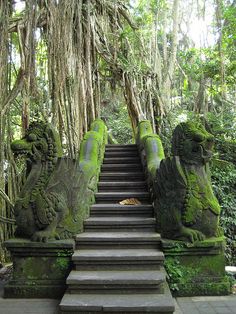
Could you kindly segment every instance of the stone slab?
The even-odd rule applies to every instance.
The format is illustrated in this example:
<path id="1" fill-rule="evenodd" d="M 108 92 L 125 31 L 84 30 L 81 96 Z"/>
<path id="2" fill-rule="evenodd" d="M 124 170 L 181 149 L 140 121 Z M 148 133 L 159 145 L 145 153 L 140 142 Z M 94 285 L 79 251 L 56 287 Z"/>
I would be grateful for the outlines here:
<path id="1" fill-rule="evenodd" d="M 99 294 L 82 294 L 78 295 L 74 294 L 65 294 L 60 304 L 60 308 L 63 314 L 66 313 L 85 313 L 91 311 L 91 313 L 95 312 L 100 313 L 136 313 L 166 313 L 166 314 L 174 312 L 174 301 L 166 288 L 165 294 L 161 295 L 155 294 L 120 294 L 105 294 L 107 295 Z"/>
<path id="2" fill-rule="evenodd" d="M 122 151 L 122 150 L 120 151 L 109 151 L 105 152 L 104 158 L 105 156 L 105 158 L 116 157 L 138 157 L 138 151 L 136 150 Z"/>
<path id="3" fill-rule="evenodd" d="M 150 218 L 130 217 L 99 217 L 93 218 L 95 217 L 91 217 L 87 219 L 84 221 L 85 225 L 124 225 L 124 224 L 128 226 L 131 225 L 154 225 L 156 220 L 154 218 Z"/>
<path id="4" fill-rule="evenodd" d="M 103 163 L 106 164 L 115 164 L 126 163 L 124 164 L 128 163 L 130 164 L 131 163 L 136 163 L 141 162 L 139 157 L 130 157 L 124 156 L 126 157 L 106 157 L 103 159 Z"/>
<path id="5" fill-rule="evenodd" d="M 131 242 L 129 241 L 135 242 L 144 241 L 153 242 L 160 241 L 160 234 L 155 232 L 83 232 L 85 233 L 78 234 L 76 237 L 76 241 L 84 241 L 84 240 L 97 242 L 101 243 L 103 241 L 108 241 L 113 243 L 118 242 Z"/>
<path id="6" fill-rule="evenodd" d="M 126 148 L 124 149 L 131 148 L 136 148 L 138 147 L 137 144 L 107 144 L 105 145 L 106 149 L 109 148 Z"/>
<path id="7" fill-rule="evenodd" d="M 75 245 L 75 244 L 74 240 L 70 239 L 66 240 L 54 240 L 46 242 L 47 243 L 41 242 L 34 242 L 30 240 L 22 238 L 13 238 L 15 239 L 10 239 L 4 242 L 4 246 L 13 254 L 31 256 L 41 256 L 39 255 L 45 256 L 45 254 L 48 256 L 57 254 L 57 253 L 59 249 L 62 255 L 63 253 L 68 256 L 68 251 L 70 255 L 70 252 L 74 249 Z"/>
<path id="8" fill-rule="evenodd" d="M 112 262 L 113 261 L 119 261 L 123 260 L 128 262 L 135 261 L 139 262 L 140 261 L 150 260 L 157 261 L 164 261 L 164 255 L 161 251 L 152 249 L 122 249 L 118 250 L 110 249 L 103 249 L 99 250 L 76 250 L 72 257 L 73 262 L 80 261 L 95 260 L 99 261 L 99 260 L 103 261 L 104 260 Z"/>
<path id="9" fill-rule="evenodd" d="M 101 167 L 102 172 L 109 171 L 126 171 L 124 170 L 133 171 L 142 170 L 142 166 L 141 163 L 136 163 L 128 164 L 122 163 L 124 164 L 103 164 Z"/>
<path id="10" fill-rule="evenodd" d="M 220 295 L 230 294 L 230 284 L 225 272 L 225 263 L 224 248 L 225 244 L 223 236 L 219 238 L 212 238 L 193 243 L 187 243 L 180 241 L 166 240 L 162 240 L 162 246 L 166 261 L 165 265 L 169 274 L 169 283 L 173 290 L 174 296 Z M 181 280 L 176 275 L 177 273 L 181 274 Z M 176 285 L 179 289 L 175 289 Z"/>
<path id="11" fill-rule="evenodd" d="M 129 172 L 131 171 L 122 171 L 118 172 L 109 171 L 101 173 L 100 174 L 100 182 L 103 181 L 110 181 L 111 179 L 116 181 L 117 180 L 129 181 L 132 180 L 141 180 L 145 179 L 144 173 L 141 171 Z"/>
<path id="12" fill-rule="evenodd" d="M 200 254 L 209 255 L 214 255 L 220 253 L 224 250 L 225 244 L 225 238 L 223 237 L 213 237 L 207 239 L 203 241 L 197 241 L 193 243 L 187 242 L 170 240 L 166 239 L 162 239 L 162 246 L 163 250 L 168 256 L 173 255 L 202 255 Z"/>
<path id="13" fill-rule="evenodd" d="M 110 232 L 98 231 L 96 232 L 92 231 L 90 232 L 84 232 L 83 234 L 77 235 L 76 240 L 76 248 L 79 249 L 83 248 L 84 249 L 90 249 L 94 248 L 98 249 L 103 248 L 112 248 L 116 249 L 123 248 L 151 248 L 160 249 L 160 235 L 154 232 L 147 231 L 145 232 L 138 232 L 134 231 L 126 232 L 124 231 L 123 233 L 119 231 Z"/>
<path id="14" fill-rule="evenodd" d="M 119 285 L 129 286 L 134 285 L 140 286 L 145 285 L 157 285 L 162 284 L 165 279 L 165 274 L 163 271 L 153 270 L 150 271 L 146 270 L 133 270 L 132 272 L 129 270 L 114 270 L 108 271 L 110 270 L 103 271 L 99 270 L 79 271 L 73 270 L 70 274 L 67 279 L 67 284 L 70 285 L 77 284 L 81 285 L 85 284 L 98 285 L 107 285 L 109 284 L 114 286 Z"/>
<path id="15" fill-rule="evenodd" d="M 123 205 L 118 203 L 116 204 L 95 204 L 91 206 L 91 209 L 95 210 L 98 209 L 110 209 L 111 211 L 114 210 L 118 209 L 123 210 L 133 209 L 140 210 L 153 210 L 153 206 L 149 204 L 131 205 Z"/>
<path id="16" fill-rule="evenodd" d="M 4 292 L 4 296 L 8 298 L 61 298 L 65 290 L 66 277 L 67 277 L 72 267 L 71 257 L 74 251 L 74 240 L 50 241 L 46 243 L 32 242 L 30 240 L 22 239 L 12 239 L 5 242 L 5 245 L 11 253 L 13 262 L 13 278 L 5 285 Z"/>

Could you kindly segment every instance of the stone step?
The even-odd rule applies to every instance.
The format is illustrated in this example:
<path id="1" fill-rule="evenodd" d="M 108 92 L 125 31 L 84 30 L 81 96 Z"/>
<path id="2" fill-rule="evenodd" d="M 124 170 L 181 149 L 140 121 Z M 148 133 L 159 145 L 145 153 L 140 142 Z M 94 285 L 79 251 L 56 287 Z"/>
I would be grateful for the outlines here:
<path id="1" fill-rule="evenodd" d="M 141 163 L 140 158 L 138 157 L 105 157 L 103 160 L 103 164 L 130 164 Z"/>
<path id="2" fill-rule="evenodd" d="M 101 192 L 95 193 L 95 195 L 96 203 L 100 204 L 115 203 L 119 202 L 123 200 L 131 198 L 135 198 L 139 200 L 142 203 L 149 203 L 150 201 L 150 196 L 149 192 L 135 192 L 129 191 L 131 192 Z"/>
<path id="3" fill-rule="evenodd" d="M 156 227 L 155 220 L 154 218 L 146 218 L 120 217 L 93 217 L 86 219 L 84 222 L 84 227 L 85 231 L 93 230 L 94 231 L 105 231 L 109 230 L 114 231 L 127 231 L 125 230 L 134 231 L 147 231 L 147 230 L 151 231 L 155 231 Z"/>
<path id="4" fill-rule="evenodd" d="M 112 157 L 116 158 L 121 157 L 121 158 L 126 157 L 139 157 L 138 150 L 124 151 L 111 151 L 107 150 L 109 151 L 105 151 L 104 157 L 107 158 L 114 158 Z"/>
<path id="5" fill-rule="evenodd" d="M 137 145 L 110 145 L 112 146 L 106 145 L 105 152 L 117 152 L 126 151 L 124 152 L 131 151 L 138 151 L 138 149 Z"/>
<path id="6" fill-rule="evenodd" d="M 91 232 L 84 232 L 76 236 L 76 249 L 90 249 L 111 248 L 115 249 L 124 248 L 132 248 L 136 249 L 147 248 L 151 248 L 160 249 L 160 234 L 153 232 L 145 231 L 147 232 L 134 232 L 130 231 L 124 232 L 117 232 L 119 231 L 113 232 L 109 231 L 105 232 L 95 232 L 89 231 Z"/>
<path id="7" fill-rule="evenodd" d="M 61 314 L 87 314 L 99 314 L 103 313 L 112 314 L 126 314 L 130 313 L 135 314 L 173 314 L 174 310 L 175 310 L 174 301 L 170 293 L 168 286 L 164 284 L 164 294 L 157 295 L 156 293 L 144 294 L 141 296 L 138 294 L 102 294 L 104 293 L 96 294 L 72 294 L 66 293 L 63 298 L 60 304 L 60 308 Z"/>
<path id="8" fill-rule="evenodd" d="M 136 147 L 137 149 L 137 144 L 106 144 L 106 146 L 104 147 L 109 148 L 125 148 L 129 149 L 127 148 L 132 148 Z"/>
<path id="9" fill-rule="evenodd" d="M 166 275 L 163 270 L 97 270 L 74 270 L 70 272 L 70 273 L 66 281 L 69 293 L 77 293 L 86 290 L 92 292 L 101 290 L 105 293 L 117 292 L 122 293 L 128 293 L 132 292 L 139 293 L 144 293 L 148 291 L 149 293 L 154 290 L 157 293 L 162 293 L 163 291 L 162 287 L 165 280 Z"/>
<path id="10" fill-rule="evenodd" d="M 160 269 L 160 266 L 163 266 L 164 255 L 161 251 L 154 249 L 109 249 L 91 250 L 76 250 L 72 257 L 73 262 L 77 270 L 92 269 L 128 269 L 131 271 L 134 269 Z"/>
<path id="11" fill-rule="evenodd" d="M 123 172 L 127 171 L 131 172 L 142 171 L 142 167 L 141 163 L 126 164 L 124 163 L 122 164 L 103 164 L 101 167 L 101 172 Z"/>
<path id="12" fill-rule="evenodd" d="M 145 180 L 145 176 L 143 172 L 141 171 L 132 172 L 128 171 L 117 172 L 109 171 L 110 172 L 106 172 L 100 173 L 100 178 L 99 176 L 100 181 L 136 181 Z"/>
<path id="13" fill-rule="evenodd" d="M 147 191 L 147 185 L 146 181 L 122 181 L 100 181 L 98 184 L 98 190 L 101 191 L 122 191 L 120 190 L 127 191 Z"/>
<path id="14" fill-rule="evenodd" d="M 91 217 L 96 217 L 105 216 L 103 217 L 110 216 L 120 216 L 127 217 L 125 216 L 140 217 L 153 217 L 153 206 L 148 204 L 146 205 L 130 205 L 110 204 L 93 204 L 90 209 L 90 213 Z"/>

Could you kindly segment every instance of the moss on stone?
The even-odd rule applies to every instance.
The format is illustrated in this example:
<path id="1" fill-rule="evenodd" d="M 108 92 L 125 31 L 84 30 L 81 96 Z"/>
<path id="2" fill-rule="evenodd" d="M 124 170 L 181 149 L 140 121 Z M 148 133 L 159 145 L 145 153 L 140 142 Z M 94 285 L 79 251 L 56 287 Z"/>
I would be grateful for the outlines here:
<path id="1" fill-rule="evenodd" d="M 228 294 L 230 291 L 230 283 L 228 279 L 225 275 L 225 269 L 224 250 L 225 240 L 223 236 L 218 238 L 212 238 L 197 242 L 191 243 L 181 241 L 165 240 L 162 241 L 163 249 L 165 256 L 165 267 L 167 272 L 169 285 L 175 296 L 213 295 Z"/>
<path id="2" fill-rule="evenodd" d="M 144 145 L 143 141 L 145 136 L 154 134 L 151 124 L 149 120 L 144 120 L 140 122 L 139 121 L 138 127 L 136 139 L 137 144 L 140 145 Z"/>
<path id="3" fill-rule="evenodd" d="M 207 258 L 204 256 L 184 256 L 166 257 L 165 263 L 165 267 L 167 272 L 167 280 L 171 290 L 174 296 L 187 296 L 210 295 L 226 295 L 230 293 L 230 283 L 228 277 L 224 273 L 224 256 L 217 255 L 213 256 L 208 256 Z"/>
<path id="4" fill-rule="evenodd" d="M 147 169 L 148 177 L 149 184 L 152 185 L 154 178 L 156 174 L 156 171 L 159 167 L 160 163 L 163 158 L 165 158 L 164 153 L 164 151 L 161 140 L 159 136 L 153 132 L 152 126 L 149 120 L 144 120 L 139 123 L 136 137 L 136 141 L 138 145 L 141 152 L 142 162 Z"/>
<path id="5" fill-rule="evenodd" d="M 143 137 L 144 148 L 146 155 L 147 167 L 149 175 L 151 175 L 152 179 L 154 179 L 156 172 L 159 167 L 161 160 L 165 158 L 164 151 L 161 140 L 159 136 L 155 134 L 151 134 L 153 135 L 147 135 Z"/>
<path id="6" fill-rule="evenodd" d="M 85 135 L 80 147 L 79 166 L 82 171 L 88 176 L 97 175 L 99 170 L 100 165 L 101 165 L 105 149 L 105 146 L 107 142 L 107 129 L 103 121 L 98 119 L 92 123 L 91 127 L 91 131 L 87 132 Z"/>

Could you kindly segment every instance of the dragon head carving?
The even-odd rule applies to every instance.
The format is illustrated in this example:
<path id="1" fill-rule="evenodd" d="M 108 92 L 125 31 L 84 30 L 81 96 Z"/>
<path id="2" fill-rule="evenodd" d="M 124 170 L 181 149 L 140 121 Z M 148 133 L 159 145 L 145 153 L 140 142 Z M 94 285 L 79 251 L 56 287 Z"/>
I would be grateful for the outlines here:
<path id="1" fill-rule="evenodd" d="M 21 140 L 16 140 L 12 143 L 11 147 L 15 155 L 26 155 L 28 161 L 32 163 L 43 162 L 48 162 L 52 165 L 56 163 L 58 157 L 62 157 L 62 150 L 61 146 L 60 141 L 57 134 L 49 124 L 42 122 L 36 122 L 31 123 L 29 127 L 26 132 L 25 136 Z"/>
<path id="2" fill-rule="evenodd" d="M 190 164 L 205 164 L 209 161 L 213 154 L 214 138 L 212 134 L 208 133 L 202 125 L 190 121 L 179 124 L 174 131 L 173 135 L 172 144 L 172 154 L 175 156 L 179 156 L 181 160 L 185 163 Z"/>

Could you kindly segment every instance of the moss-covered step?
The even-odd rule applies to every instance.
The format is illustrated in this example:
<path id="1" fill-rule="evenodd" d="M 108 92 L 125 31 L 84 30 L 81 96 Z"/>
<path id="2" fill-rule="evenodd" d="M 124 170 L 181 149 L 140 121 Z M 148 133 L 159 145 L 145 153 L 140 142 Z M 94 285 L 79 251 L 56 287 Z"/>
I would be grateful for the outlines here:
<path id="1" fill-rule="evenodd" d="M 218 238 L 210 238 L 200 242 L 191 243 L 180 241 L 166 240 L 162 240 L 162 246 L 165 257 L 165 265 L 168 275 L 170 288 L 175 296 L 186 296 L 209 295 L 225 295 L 230 293 L 230 284 L 225 272 L 225 267 L 224 248 L 225 244 L 223 236 Z"/>
<path id="2" fill-rule="evenodd" d="M 11 252 L 13 263 L 13 278 L 5 285 L 4 292 L 4 296 L 8 298 L 61 298 L 65 292 L 66 286 L 66 279 L 72 267 L 71 257 L 74 251 L 74 240 L 66 240 L 50 241 L 46 243 L 34 242 L 24 239 L 17 238 L 6 241 L 5 244 L 6 248 Z"/>

